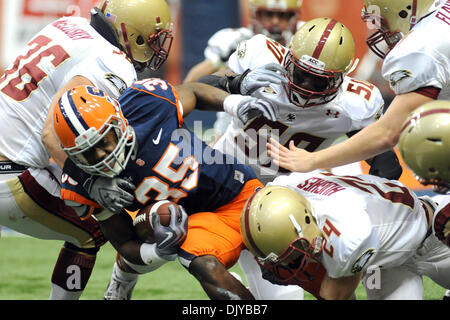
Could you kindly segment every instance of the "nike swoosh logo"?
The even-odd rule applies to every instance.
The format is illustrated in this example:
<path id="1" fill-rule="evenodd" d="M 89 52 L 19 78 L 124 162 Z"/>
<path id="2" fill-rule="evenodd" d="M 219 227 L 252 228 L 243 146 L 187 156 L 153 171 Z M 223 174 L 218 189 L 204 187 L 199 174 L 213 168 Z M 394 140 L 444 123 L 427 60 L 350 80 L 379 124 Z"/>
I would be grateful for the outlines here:
<path id="1" fill-rule="evenodd" d="M 159 144 L 162 132 L 162 128 L 161 128 L 158 135 L 156 139 L 152 139 L 153 143 L 157 145 L 158 144 Z"/>
<path id="2" fill-rule="evenodd" d="M 160 246 L 162 245 L 173 237 L 173 233 L 171 232 L 167 232 L 167 231 L 165 232 L 167 236 L 163 241 L 159 243 L 159 247 Z"/>

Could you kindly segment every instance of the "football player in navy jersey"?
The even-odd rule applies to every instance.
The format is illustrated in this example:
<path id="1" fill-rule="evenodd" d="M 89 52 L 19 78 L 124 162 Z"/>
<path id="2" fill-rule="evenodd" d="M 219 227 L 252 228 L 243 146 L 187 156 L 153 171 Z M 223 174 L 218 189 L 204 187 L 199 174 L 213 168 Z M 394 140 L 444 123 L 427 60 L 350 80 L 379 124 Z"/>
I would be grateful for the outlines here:
<path id="1" fill-rule="evenodd" d="M 74 170 L 63 175 L 62 198 L 73 206 L 82 218 L 94 215 L 99 221 L 103 232 L 122 257 L 121 261 L 139 274 L 154 270 L 168 261 L 175 259 L 174 253 L 178 254 L 179 260 L 200 282 L 205 291 L 211 299 L 253 299 L 251 293 L 227 271 L 238 259 L 243 243 L 240 232 L 240 214 L 248 198 L 261 184 L 251 169 L 231 157 L 209 147 L 183 124 L 183 116 L 189 113 L 196 106 L 206 106 L 226 110 L 244 122 L 249 116 L 249 111 L 256 111 L 268 117 L 276 117 L 276 112 L 267 103 L 255 98 L 232 95 L 200 83 L 184 84 L 176 89 L 166 81 L 159 79 L 146 79 L 135 83 L 124 92 L 118 102 L 99 89 L 88 86 L 77 87 L 63 94 L 53 114 L 53 127 L 62 147 L 74 164 L 90 177 L 85 177 Z M 171 221 L 177 221 L 167 227 L 162 226 L 157 218 L 152 220 L 156 244 L 138 242 L 132 226 L 131 218 L 119 206 L 133 212 L 154 202 L 166 199 L 177 202 L 179 209 L 171 208 Z M 116 179 L 119 190 L 132 189 L 133 197 L 117 205 L 118 210 L 108 210 L 115 198 L 106 191 L 104 204 L 95 203 L 90 196 L 90 179 Z M 187 212 L 189 216 L 187 225 L 183 217 Z"/>

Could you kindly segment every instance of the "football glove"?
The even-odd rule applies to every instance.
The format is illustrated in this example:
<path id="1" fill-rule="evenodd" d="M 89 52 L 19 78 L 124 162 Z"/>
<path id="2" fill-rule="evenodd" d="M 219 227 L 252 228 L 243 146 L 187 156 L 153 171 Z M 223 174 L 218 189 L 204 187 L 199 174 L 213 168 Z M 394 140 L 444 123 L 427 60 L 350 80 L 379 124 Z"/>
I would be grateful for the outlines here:
<path id="1" fill-rule="evenodd" d="M 239 88 L 242 95 L 249 95 L 259 88 L 268 86 L 271 84 L 286 84 L 287 80 L 285 76 L 286 70 L 280 65 L 276 63 L 269 63 L 265 65 L 254 69 L 249 71 L 244 72 L 245 76 L 241 77 L 240 82 Z"/>
<path id="2" fill-rule="evenodd" d="M 244 125 L 250 120 L 258 116 L 262 116 L 272 121 L 276 121 L 278 117 L 279 113 L 278 106 L 269 101 L 249 96 L 235 95 L 229 95 L 224 101 L 224 111 L 241 121 Z"/>
<path id="3" fill-rule="evenodd" d="M 91 198 L 104 208 L 114 213 L 120 213 L 124 208 L 133 204 L 134 200 L 134 196 L 125 190 L 134 190 L 135 186 L 126 180 L 117 177 L 111 178 L 95 176 L 90 176 L 83 184 L 84 189 L 88 192 Z"/>
<path id="4" fill-rule="evenodd" d="M 153 229 L 154 237 L 156 244 L 156 251 L 159 256 L 170 256 L 176 254 L 180 245 L 184 242 L 187 234 L 188 224 L 188 216 L 183 207 L 179 206 L 169 205 L 170 219 L 169 226 L 164 226 L 160 224 L 160 218 L 158 213 L 154 212 L 151 217 L 151 221 Z"/>

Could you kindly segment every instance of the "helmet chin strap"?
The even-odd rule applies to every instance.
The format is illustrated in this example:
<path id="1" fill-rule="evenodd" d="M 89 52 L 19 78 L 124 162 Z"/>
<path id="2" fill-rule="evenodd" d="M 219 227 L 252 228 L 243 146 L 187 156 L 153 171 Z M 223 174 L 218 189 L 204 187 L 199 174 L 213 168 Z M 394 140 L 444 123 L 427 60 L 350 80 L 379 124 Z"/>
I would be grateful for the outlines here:
<path id="1" fill-rule="evenodd" d="M 298 236 L 303 237 L 302 230 L 301 226 L 298 223 L 295 219 L 294 215 L 290 213 L 289 218 L 294 226 L 294 228 L 295 228 L 298 235 Z"/>
<path id="2" fill-rule="evenodd" d="M 359 58 L 356 58 L 350 68 L 345 74 L 345 75 L 349 75 L 350 74 L 356 69 L 360 61 Z"/>

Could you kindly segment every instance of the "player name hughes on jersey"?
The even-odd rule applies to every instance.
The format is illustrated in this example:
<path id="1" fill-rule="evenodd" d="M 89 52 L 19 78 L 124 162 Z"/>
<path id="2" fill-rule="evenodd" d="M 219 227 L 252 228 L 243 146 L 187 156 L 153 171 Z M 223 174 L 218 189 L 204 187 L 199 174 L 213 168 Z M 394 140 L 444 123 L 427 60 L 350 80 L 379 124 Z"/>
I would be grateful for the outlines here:
<path id="1" fill-rule="evenodd" d="M 183 124 L 183 110 L 176 91 L 172 85 L 162 79 L 146 79 L 133 84 L 119 99 L 123 114 L 133 128 L 137 139 L 136 155 L 132 156 L 125 169 L 119 176 L 134 184 L 136 188 L 134 192 L 135 200 L 133 206 L 125 208 L 134 211 L 150 204 L 155 201 L 170 199 L 183 206 L 188 213 L 207 211 L 213 211 L 229 202 L 238 195 L 247 181 L 256 178 L 253 172 L 250 168 L 240 164 L 233 158 L 209 147 Z M 62 195 L 65 200 L 70 200 L 89 205 L 98 206 L 90 200 L 83 188 L 71 179 L 66 179 L 63 184 Z"/>

